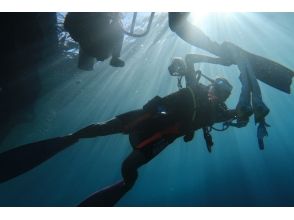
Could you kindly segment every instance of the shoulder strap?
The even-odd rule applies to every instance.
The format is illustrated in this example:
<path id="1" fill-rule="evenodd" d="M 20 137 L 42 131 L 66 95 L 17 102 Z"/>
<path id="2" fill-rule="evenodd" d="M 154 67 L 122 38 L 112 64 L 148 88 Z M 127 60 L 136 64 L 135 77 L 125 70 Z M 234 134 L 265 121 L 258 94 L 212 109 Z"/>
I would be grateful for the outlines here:
<path id="1" fill-rule="evenodd" d="M 187 88 L 191 95 L 193 104 L 193 109 L 192 122 L 195 120 L 197 111 L 196 112 L 197 108 L 197 105 L 196 100 L 195 93 L 194 93 L 192 88 L 188 86 Z"/>

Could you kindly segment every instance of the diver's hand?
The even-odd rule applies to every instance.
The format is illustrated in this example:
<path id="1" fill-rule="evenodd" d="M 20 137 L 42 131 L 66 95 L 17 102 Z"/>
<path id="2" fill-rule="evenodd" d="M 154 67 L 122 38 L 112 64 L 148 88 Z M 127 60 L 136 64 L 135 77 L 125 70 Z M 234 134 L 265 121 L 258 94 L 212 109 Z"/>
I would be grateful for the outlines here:
<path id="1" fill-rule="evenodd" d="M 254 113 L 253 112 L 251 106 L 242 106 L 238 104 L 236 108 L 236 116 L 237 122 L 230 126 L 233 126 L 239 128 L 244 127 L 248 124 L 250 116 Z"/>
<path id="2" fill-rule="evenodd" d="M 264 119 L 261 122 L 260 120 L 257 130 L 257 135 L 259 147 L 262 151 L 264 149 L 264 145 L 263 138 L 266 136 L 268 136 L 268 133 L 266 127 L 270 127 L 270 125 L 266 123 Z"/>
<path id="3" fill-rule="evenodd" d="M 231 127 L 241 128 L 247 126 L 247 125 L 249 121 L 249 116 L 247 115 L 241 115 L 237 114 L 235 117 L 236 122 L 230 121 L 224 122 L 223 125 L 224 127 L 233 126 Z"/>
<path id="4" fill-rule="evenodd" d="M 230 126 L 234 127 L 239 128 L 245 127 L 248 123 L 249 119 L 243 120 L 245 119 L 239 120 L 241 119 L 237 119 L 237 122 L 228 121 L 223 123 L 223 127 L 225 128 Z"/>

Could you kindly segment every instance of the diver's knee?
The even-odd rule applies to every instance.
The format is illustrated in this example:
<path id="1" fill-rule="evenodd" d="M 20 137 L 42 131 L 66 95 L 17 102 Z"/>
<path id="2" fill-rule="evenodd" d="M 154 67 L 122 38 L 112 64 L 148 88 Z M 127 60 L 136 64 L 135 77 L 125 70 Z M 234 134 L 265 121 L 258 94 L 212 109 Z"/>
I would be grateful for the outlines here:
<path id="1" fill-rule="evenodd" d="M 121 169 L 122 174 L 124 178 L 127 178 L 132 177 L 134 179 L 138 178 L 137 177 L 137 167 L 135 167 L 132 161 L 127 159 L 123 162 Z"/>

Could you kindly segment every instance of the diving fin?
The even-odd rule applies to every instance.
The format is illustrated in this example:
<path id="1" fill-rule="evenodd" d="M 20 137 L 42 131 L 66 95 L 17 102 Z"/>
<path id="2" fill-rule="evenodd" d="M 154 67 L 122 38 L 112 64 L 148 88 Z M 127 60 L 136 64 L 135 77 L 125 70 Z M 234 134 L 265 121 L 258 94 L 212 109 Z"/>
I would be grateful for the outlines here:
<path id="1" fill-rule="evenodd" d="M 69 136 L 63 137 L 58 137 L 45 140 L 33 143 L 26 144 L 12 149 L 7 151 L 0 154 L 0 183 L 7 181 L 32 169 L 53 156 L 64 149 L 73 144 L 78 140 L 74 139 Z"/>
<path id="2" fill-rule="evenodd" d="M 224 57 L 228 57 L 235 62 L 234 63 L 238 65 L 238 63 L 244 61 L 248 62 L 255 75 L 257 79 L 279 90 L 290 94 L 291 91 L 290 88 L 294 74 L 294 72 L 288 68 L 276 62 L 260 56 L 248 52 L 232 43 L 228 42 L 224 42 L 221 46 L 221 50 Z"/>
<path id="3" fill-rule="evenodd" d="M 77 206 L 84 207 L 111 207 L 115 205 L 122 197 L 128 190 L 123 180 L 119 182 L 94 193 L 81 203 Z"/>

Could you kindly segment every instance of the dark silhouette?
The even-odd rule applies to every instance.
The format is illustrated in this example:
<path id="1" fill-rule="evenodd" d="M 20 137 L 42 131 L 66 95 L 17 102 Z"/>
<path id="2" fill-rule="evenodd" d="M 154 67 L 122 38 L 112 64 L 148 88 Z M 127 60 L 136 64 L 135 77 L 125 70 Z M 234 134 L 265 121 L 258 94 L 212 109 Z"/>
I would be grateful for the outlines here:
<path id="1" fill-rule="evenodd" d="M 31 169 L 82 138 L 94 138 L 94 137 L 120 133 L 129 135 L 130 144 L 133 148 L 132 152 L 124 161 L 122 165 L 122 172 L 123 180 L 105 189 L 94 194 L 80 204 L 80 206 L 112 206 L 127 192 L 132 188 L 136 181 L 138 174 L 137 169 L 151 160 L 176 139 L 182 136 L 185 142 L 191 141 L 194 136 L 194 131 L 202 129 L 209 153 L 213 144 L 211 136 L 209 132 L 208 127 L 218 122 L 223 122 L 238 119 L 236 110 L 229 110 L 224 103 L 231 93 L 232 87 L 227 80 L 220 78 L 215 80 L 211 80 L 211 84 L 207 86 L 200 83 L 194 68 L 190 68 L 191 64 L 187 64 L 181 59 L 175 58 L 169 68 L 170 75 L 184 76 L 186 81 L 186 87 L 165 97 L 156 96 L 140 109 L 121 114 L 106 122 L 93 124 L 74 133 L 63 137 L 54 138 L 22 146 L 0 154 L 1 182 L 6 181 Z M 197 62 L 190 59 L 188 62 Z"/>
<path id="2" fill-rule="evenodd" d="M 194 130 L 203 129 L 209 153 L 213 144 L 211 137 L 206 127 L 218 122 L 223 122 L 237 118 L 237 112 L 234 110 L 228 110 L 224 102 L 229 97 L 232 87 L 225 79 L 221 78 L 214 80 L 211 85 L 206 86 L 200 83 L 195 74 L 194 69 L 188 69 L 190 65 L 186 65 L 182 59 L 176 58 L 168 69 L 172 75 L 180 75 L 185 77 L 187 87 L 162 98 L 157 96 L 150 101 L 141 109 L 122 114 L 107 122 L 94 124 L 82 129 L 71 135 L 74 141 L 83 138 L 90 138 L 118 133 L 128 134 L 133 150 L 129 156 L 124 161 L 122 165 L 122 172 L 123 180 L 113 185 L 95 193 L 82 202 L 79 206 L 112 206 L 127 192 L 132 188 L 135 183 L 138 176 L 138 168 L 150 161 L 176 139 L 182 136 L 185 142 L 191 141 L 194 136 Z"/>
<path id="3" fill-rule="evenodd" d="M 123 43 L 124 35 L 121 24 L 120 19 L 120 13 L 104 13 L 100 12 L 92 13 L 88 12 L 84 13 L 75 13 L 71 12 L 66 15 L 64 23 L 64 27 L 70 34 L 73 39 L 78 42 L 80 46 L 79 55 L 79 59 L 78 68 L 85 70 L 92 70 L 95 62 L 95 59 L 99 61 L 103 61 L 108 58 L 112 56 L 110 61 L 110 65 L 117 67 L 122 67 L 125 63 L 119 58 Z"/>

